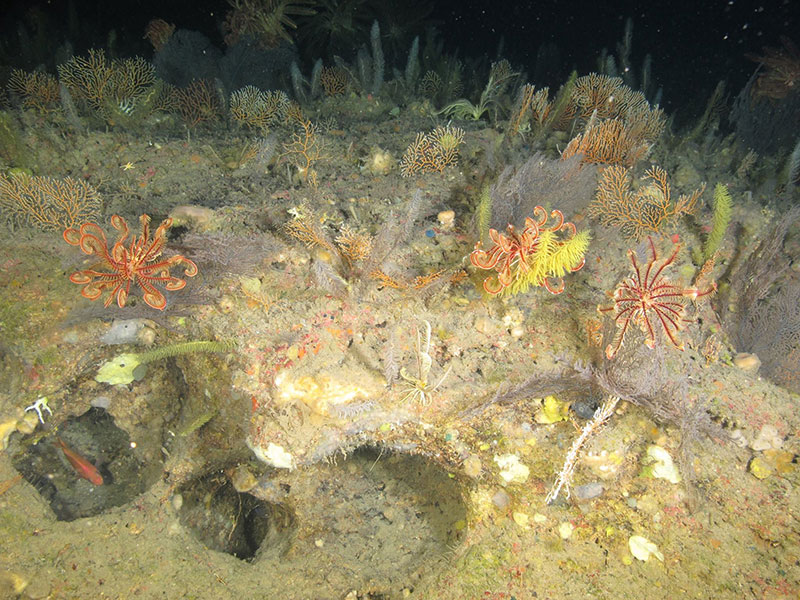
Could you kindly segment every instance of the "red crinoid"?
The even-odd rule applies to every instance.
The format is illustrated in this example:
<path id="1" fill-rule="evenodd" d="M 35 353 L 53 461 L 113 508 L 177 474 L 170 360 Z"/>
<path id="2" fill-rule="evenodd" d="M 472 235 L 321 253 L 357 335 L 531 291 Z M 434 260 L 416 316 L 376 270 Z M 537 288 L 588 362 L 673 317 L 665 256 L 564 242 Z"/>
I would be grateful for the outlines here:
<path id="1" fill-rule="evenodd" d="M 553 294 L 560 294 L 564 289 L 564 282 L 560 278 L 555 286 L 548 281 L 548 277 L 552 272 L 580 270 L 584 265 L 582 255 L 573 261 L 565 260 L 563 269 L 552 268 L 551 262 L 555 251 L 564 245 L 563 241 L 556 240 L 553 235 L 559 231 L 567 231 L 568 239 L 574 239 L 576 232 L 575 224 L 569 222 L 565 222 L 563 212 L 554 209 L 549 215 L 557 221 L 550 227 L 545 227 L 548 217 L 547 211 L 541 206 L 536 206 L 533 211 L 535 219 L 529 217 L 525 219 L 525 227 L 519 234 L 513 225 L 508 224 L 506 234 L 502 234 L 494 229 L 489 229 L 489 236 L 494 245 L 488 250 L 482 250 L 480 240 L 470 255 L 470 260 L 473 266 L 485 270 L 496 269 L 497 278 L 487 277 L 482 284 L 486 292 L 493 295 L 500 293 L 527 276 L 533 285 L 542 285 Z M 544 236 L 548 239 L 543 242 L 544 233 L 552 234 Z"/>
<path id="2" fill-rule="evenodd" d="M 611 360 L 618 352 L 631 323 L 638 326 L 646 336 L 644 344 L 654 349 L 658 324 L 670 342 L 679 350 L 683 350 L 683 342 L 678 340 L 677 335 L 690 320 L 684 318 L 687 298 L 693 300 L 711 293 L 716 289 L 716 283 L 703 292 L 695 288 L 683 289 L 672 284 L 664 275 L 665 269 L 673 263 L 681 246 L 676 244 L 672 253 L 661 265 L 657 264 L 658 258 L 652 238 L 648 237 L 651 257 L 647 264 L 640 268 L 634 252 L 628 251 L 634 270 L 634 276 L 624 279 L 616 286 L 613 296 L 614 304 L 608 307 L 598 307 L 599 312 L 604 313 L 613 311 L 617 330 L 614 338 L 605 350 L 606 357 Z"/>
<path id="3" fill-rule="evenodd" d="M 145 303 L 154 308 L 162 310 L 166 307 L 166 296 L 155 286 L 162 284 L 167 291 L 181 290 L 186 284 L 185 280 L 170 275 L 170 268 L 180 264 L 185 266 L 184 276 L 191 277 L 199 272 L 194 262 L 181 255 L 175 255 L 158 261 L 166 241 L 166 232 L 172 224 L 172 218 L 164 220 L 150 239 L 150 216 L 140 215 L 141 231 L 140 237 L 132 237 L 127 248 L 124 244 L 130 232 L 125 219 L 115 214 L 111 218 L 111 225 L 120 232 L 118 238 L 109 252 L 106 236 L 100 227 L 93 223 L 84 223 L 79 229 L 69 228 L 64 231 L 63 238 L 71 245 L 79 246 L 84 253 L 97 255 L 101 260 L 101 268 L 105 267 L 108 271 L 89 269 L 76 272 L 69 277 L 70 281 L 83 286 L 81 294 L 92 301 L 98 298 L 107 290 L 111 290 L 103 305 L 109 306 L 115 297 L 119 307 L 125 307 L 132 281 L 144 290 L 143 298 Z"/>

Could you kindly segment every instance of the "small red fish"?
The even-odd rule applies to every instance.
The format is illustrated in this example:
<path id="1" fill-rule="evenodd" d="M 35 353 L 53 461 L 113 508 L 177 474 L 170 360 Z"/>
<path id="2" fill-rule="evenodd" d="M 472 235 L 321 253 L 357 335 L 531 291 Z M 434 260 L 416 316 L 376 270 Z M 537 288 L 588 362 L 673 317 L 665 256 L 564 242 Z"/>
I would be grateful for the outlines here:
<path id="1" fill-rule="evenodd" d="M 57 435 L 55 445 L 61 449 L 64 455 L 79 476 L 88 480 L 93 484 L 98 486 L 104 484 L 103 477 L 95 466 L 86 459 L 68 447 Z"/>

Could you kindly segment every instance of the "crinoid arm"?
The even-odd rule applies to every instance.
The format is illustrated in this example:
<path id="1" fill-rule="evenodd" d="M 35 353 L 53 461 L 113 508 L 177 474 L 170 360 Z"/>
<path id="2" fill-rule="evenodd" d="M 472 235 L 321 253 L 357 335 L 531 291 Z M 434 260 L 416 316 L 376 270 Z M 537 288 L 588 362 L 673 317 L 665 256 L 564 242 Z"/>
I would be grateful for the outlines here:
<path id="1" fill-rule="evenodd" d="M 549 214 L 542 206 L 535 206 L 532 217 L 526 217 L 524 229 L 518 233 L 512 225 L 508 225 L 507 234 L 501 234 L 492 228 L 488 234 L 494 246 L 484 251 L 479 242 L 469 257 L 472 265 L 483 270 L 495 269 L 498 274 L 488 276 L 483 283 L 484 290 L 491 295 L 503 294 L 512 295 L 526 291 L 531 287 L 543 287 L 553 294 L 560 294 L 564 289 L 563 275 L 582 269 L 585 263 L 584 257 L 590 238 L 588 232 L 577 233 L 574 224 L 565 221 L 562 211 L 554 210 Z M 545 227 L 550 216 L 555 220 L 551 227 Z"/>
<path id="2" fill-rule="evenodd" d="M 100 256 L 103 270 L 89 269 L 75 272 L 68 278 L 74 283 L 82 286 L 81 294 L 90 300 L 95 300 L 108 291 L 104 305 L 108 307 L 115 298 L 120 309 L 126 305 L 132 281 L 143 290 L 143 302 L 154 308 L 162 310 L 166 307 L 166 296 L 155 286 L 161 284 L 168 291 L 181 290 L 186 284 L 186 280 L 170 275 L 170 267 L 184 265 L 183 277 L 191 277 L 198 273 L 197 265 L 188 258 L 178 255 L 157 261 L 166 242 L 166 232 L 172 223 L 171 219 L 164 220 L 151 238 L 149 224 L 151 219 L 146 214 L 140 217 L 141 229 L 139 237 L 131 238 L 129 248 L 124 243 L 129 237 L 129 228 L 124 218 L 115 214 L 111 218 L 111 226 L 119 232 L 117 240 L 109 252 L 107 239 L 101 228 L 93 223 L 82 224 L 79 229 L 69 228 L 62 233 L 66 243 L 79 246 L 84 253 Z"/>
<path id="3" fill-rule="evenodd" d="M 632 324 L 638 327 L 644 335 L 644 345 L 651 349 L 655 347 L 660 331 L 673 347 L 679 350 L 684 350 L 684 343 L 678 335 L 691 320 L 685 318 L 686 298 L 695 299 L 709 294 L 717 287 L 713 284 L 708 290 L 702 291 L 695 288 L 683 289 L 671 283 L 665 274 L 666 269 L 673 264 L 681 247 L 676 244 L 668 258 L 659 263 L 658 255 L 652 238 L 647 238 L 651 256 L 646 264 L 640 265 L 633 251 L 628 252 L 633 270 L 633 275 L 620 281 L 615 288 L 613 296 L 613 305 L 606 307 L 598 307 L 598 311 L 602 313 L 613 312 L 616 330 L 613 340 L 605 349 L 607 359 L 614 358 L 623 344 L 624 339 Z"/>

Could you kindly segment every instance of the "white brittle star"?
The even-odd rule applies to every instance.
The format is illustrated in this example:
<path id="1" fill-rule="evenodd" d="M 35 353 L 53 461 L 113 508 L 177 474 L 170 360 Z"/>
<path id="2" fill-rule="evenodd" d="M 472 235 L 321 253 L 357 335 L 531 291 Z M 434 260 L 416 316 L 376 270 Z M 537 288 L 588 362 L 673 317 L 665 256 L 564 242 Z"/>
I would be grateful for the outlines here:
<path id="1" fill-rule="evenodd" d="M 31 410 L 35 410 L 41 423 L 44 425 L 43 410 L 51 415 L 53 414 L 51 410 L 48 405 L 48 397 L 41 397 L 36 400 L 33 404 L 25 408 L 25 413 Z"/>

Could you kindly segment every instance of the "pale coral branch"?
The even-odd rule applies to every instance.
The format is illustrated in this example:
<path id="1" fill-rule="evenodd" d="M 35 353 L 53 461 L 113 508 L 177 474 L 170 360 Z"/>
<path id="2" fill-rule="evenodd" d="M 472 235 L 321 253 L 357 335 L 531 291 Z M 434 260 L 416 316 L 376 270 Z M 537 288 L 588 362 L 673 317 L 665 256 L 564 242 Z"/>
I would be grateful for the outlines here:
<path id="1" fill-rule="evenodd" d="M 612 415 L 620 399 L 618 396 L 609 396 L 605 401 L 602 406 L 597 409 L 593 417 L 583 428 L 580 435 L 573 443 L 566 457 L 562 468 L 545 500 L 545 504 L 551 504 L 557 499 L 562 488 L 566 488 L 566 497 L 569 499 L 572 477 L 580 452 L 587 441 Z"/>

